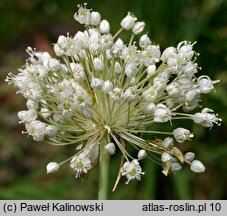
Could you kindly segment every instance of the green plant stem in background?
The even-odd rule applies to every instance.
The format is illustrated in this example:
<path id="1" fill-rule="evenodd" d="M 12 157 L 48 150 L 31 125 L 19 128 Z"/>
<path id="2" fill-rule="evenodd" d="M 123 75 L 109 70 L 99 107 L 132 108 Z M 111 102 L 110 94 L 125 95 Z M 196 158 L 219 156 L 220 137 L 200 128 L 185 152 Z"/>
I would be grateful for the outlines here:
<path id="1" fill-rule="evenodd" d="M 109 198 L 107 198 L 108 192 L 108 185 L 109 161 L 109 153 L 108 155 L 105 151 L 105 146 L 108 142 L 107 138 L 108 137 L 104 136 L 101 141 L 100 144 L 100 149 L 99 166 L 99 184 L 98 199 L 101 200 L 105 200 Z"/>

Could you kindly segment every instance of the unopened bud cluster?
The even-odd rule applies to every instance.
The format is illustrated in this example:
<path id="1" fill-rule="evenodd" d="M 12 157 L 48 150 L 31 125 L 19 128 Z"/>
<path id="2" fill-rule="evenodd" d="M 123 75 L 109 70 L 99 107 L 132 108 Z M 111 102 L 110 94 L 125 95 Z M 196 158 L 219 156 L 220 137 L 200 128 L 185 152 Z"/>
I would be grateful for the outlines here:
<path id="1" fill-rule="evenodd" d="M 79 5 L 79 10 L 74 14 L 74 19 L 85 26 L 85 31 L 79 31 L 74 35 L 60 35 L 54 46 L 55 58 L 46 52 L 37 51 L 29 47 L 27 51 L 30 56 L 18 75 L 8 74 L 7 81 L 18 88 L 18 92 L 27 99 L 27 109 L 18 113 L 19 122 L 25 124 L 26 132 L 36 141 L 45 141 L 56 146 L 69 145 L 75 145 L 75 151 L 71 157 L 65 161 L 60 163 L 52 162 L 47 165 L 47 173 L 56 172 L 64 162 L 70 161 L 70 166 L 77 177 L 89 172 L 99 161 L 100 142 L 106 137 L 109 142 L 104 146 L 106 154 L 112 155 L 120 152 L 125 159 L 119 172 L 128 179 L 127 183 L 134 179 L 140 179 L 144 173 L 140 165 L 140 160 L 147 158 L 153 158 L 155 162 L 163 163 L 163 172 L 166 176 L 171 171 L 175 172 L 181 169 L 182 165 L 186 163 L 190 165 L 193 172 L 204 172 L 206 167 L 198 160 L 194 160 L 195 154 L 191 152 L 181 153 L 180 144 L 191 140 L 196 134 L 183 127 L 174 128 L 172 123 L 176 120 L 191 121 L 202 126 L 211 128 L 215 124 L 220 124 L 221 120 L 210 108 L 200 108 L 201 95 L 211 92 L 218 81 L 212 81 L 206 74 L 195 78 L 199 68 L 196 62 L 197 53 L 193 49 L 195 44 L 187 41 L 180 42 L 176 47 L 169 47 L 163 50 L 149 38 L 147 34 L 141 35 L 138 41 L 134 41 L 134 36 L 140 34 L 144 29 L 145 23 L 140 21 L 130 12 L 120 23 L 121 28 L 114 36 L 110 32 L 111 28 L 109 22 L 101 18 L 99 13 L 86 8 L 86 5 Z M 169 124 L 169 131 L 159 131 L 151 130 L 154 124 Z M 119 35 L 124 30 L 129 31 L 131 38 L 129 42 L 124 42 Z M 138 155 L 131 155 L 127 149 L 131 146 L 138 150 Z M 141 137 L 142 132 L 150 134 L 150 139 L 146 140 Z M 196 109 L 195 115 L 191 113 Z M 156 138 L 160 133 L 160 139 Z M 155 153 L 159 157 L 153 157 Z"/>

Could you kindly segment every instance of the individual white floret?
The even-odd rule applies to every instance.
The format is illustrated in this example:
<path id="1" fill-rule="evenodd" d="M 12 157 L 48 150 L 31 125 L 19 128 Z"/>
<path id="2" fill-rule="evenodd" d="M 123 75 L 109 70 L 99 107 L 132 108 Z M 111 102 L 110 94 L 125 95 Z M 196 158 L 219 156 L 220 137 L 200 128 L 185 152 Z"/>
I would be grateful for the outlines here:
<path id="1" fill-rule="evenodd" d="M 36 121 L 32 121 L 26 124 L 26 127 L 28 134 L 32 136 L 35 141 L 42 141 L 45 135 L 45 132 L 46 124 L 38 120 L 34 120 Z"/>
<path id="2" fill-rule="evenodd" d="M 167 47 L 169 48 L 166 48 L 163 52 L 161 56 L 161 60 L 164 62 L 167 62 L 170 57 L 171 59 L 174 55 L 175 58 L 176 52 L 176 48 L 172 47 Z"/>
<path id="3" fill-rule="evenodd" d="M 55 137 L 58 131 L 58 128 L 52 125 L 47 125 L 45 129 L 45 134 L 50 137 Z"/>
<path id="4" fill-rule="evenodd" d="M 39 106 L 38 103 L 30 99 L 28 99 L 26 103 L 26 105 L 28 109 L 32 109 L 37 110 Z"/>
<path id="5" fill-rule="evenodd" d="M 173 131 L 173 135 L 176 141 L 180 143 L 182 143 L 187 140 L 189 140 L 194 137 L 194 135 L 190 133 L 190 131 L 184 128 L 178 128 L 174 130 Z"/>
<path id="6" fill-rule="evenodd" d="M 219 80 L 213 81 L 209 78 L 211 77 L 205 76 L 204 75 L 199 77 L 197 82 L 198 82 L 199 89 L 201 93 L 206 94 L 213 90 L 214 86 L 213 88 L 213 84 L 215 84 L 219 82 Z"/>
<path id="7" fill-rule="evenodd" d="M 132 180 L 136 179 L 139 180 L 141 179 L 141 175 L 145 174 L 144 173 L 141 168 L 139 164 L 138 160 L 135 159 L 130 162 L 129 161 L 125 162 L 120 170 L 122 174 L 122 176 L 127 176 L 125 177 L 129 180 L 125 183 L 127 184 Z"/>
<path id="8" fill-rule="evenodd" d="M 26 110 L 18 112 L 18 117 L 20 121 L 20 123 L 25 123 L 30 122 L 36 120 L 38 116 L 37 115 L 37 111 L 34 109 L 28 109 L 30 110 Z"/>
<path id="9" fill-rule="evenodd" d="M 166 122 L 171 120 L 171 118 L 172 118 L 170 109 L 163 104 L 158 104 L 155 109 L 154 114 L 154 122 L 159 122 L 161 123 Z"/>
<path id="10" fill-rule="evenodd" d="M 78 12 L 77 11 L 74 15 L 74 19 L 81 24 L 83 24 L 87 25 L 91 24 L 91 14 L 90 10 L 86 8 L 86 5 L 82 6 L 82 5 L 77 6 L 79 7 Z"/>
<path id="11" fill-rule="evenodd" d="M 132 32 L 137 35 L 138 34 L 139 34 L 143 31 L 145 26 L 145 22 L 136 22 L 133 28 L 132 27 Z"/>
<path id="12" fill-rule="evenodd" d="M 133 86 L 129 87 L 129 88 L 125 90 L 123 97 L 127 100 L 129 101 L 133 101 L 137 99 L 139 96 L 139 90 L 134 86 Z"/>
<path id="13" fill-rule="evenodd" d="M 91 13 L 91 25 L 98 26 L 100 24 L 101 20 L 101 16 L 99 12 L 93 11 Z"/>
<path id="14" fill-rule="evenodd" d="M 86 173 L 92 168 L 91 163 L 91 162 L 84 153 L 81 153 L 80 155 L 73 157 L 71 161 L 70 162 L 70 167 L 74 170 L 76 177 L 80 177 L 80 176 L 82 173 Z"/>
<path id="15" fill-rule="evenodd" d="M 115 87 L 117 88 L 114 88 L 111 92 L 110 90 L 109 94 L 112 100 L 119 102 L 122 100 L 123 94 L 123 90 L 119 88 Z"/>
<path id="16" fill-rule="evenodd" d="M 222 120 L 223 119 L 216 117 L 218 116 L 213 113 L 213 110 L 206 108 L 204 108 L 201 112 L 200 114 L 199 112 L 194 114 L 192 118 L 193 118 L 193 121 L 197 124 L 199 124 L 205 127 L 213 127 L 213 124 L 221 125 L 220 124 Z"/>
<path id="17" fill-rule="evenodd" d="M 154 103 L 150 103 L 146 104 L 144 108 L 144 112 L 146 115 L 150 115 L 154 114 L 154 113 L 156 106 Z"/>
<path id="18" fill-rule="evenodd" d="M 85 73 L 84 69 L 82 65 L 78 63 L 70 63 L 70 65 L 73 75 L 74 79 L 79 82 L 80 81 L 85 79 Z"/>
<path id="19" fill-rule="evenodd" d="M 149 37 L 148 38 L 147 34 L 145 34 L 141 36 L 139 41 L 139 45 L 141 48 L 145 48 L 150 45 L 151 45 L 151 41 Z"/>
<path id="20" fill-rule="evenodd" d="M 132 13 L 128 12 L 127 16 L 122 20 L 120 24 L 122 28 L 126 29 L 124 30 L 129 30 L 133 28 L 135 25 L 135 23 L 137 19 Z"/>

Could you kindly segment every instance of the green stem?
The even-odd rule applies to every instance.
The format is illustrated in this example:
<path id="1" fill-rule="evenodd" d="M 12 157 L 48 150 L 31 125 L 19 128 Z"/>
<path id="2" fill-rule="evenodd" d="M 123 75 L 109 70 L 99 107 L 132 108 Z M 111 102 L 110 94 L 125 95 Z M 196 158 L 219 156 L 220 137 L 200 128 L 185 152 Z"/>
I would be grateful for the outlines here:
<path id="1" fill-rule="evenodd" d="M 99 165 L 99 184 L 98 199 L 101 200 L 107 200 L 108 188 L 109 164 L 109 154 L 105 152 L 105 146 L 108 142 L 107 137 L 105 136 L 101 139 L 100 144 L 100 148 Z"/>

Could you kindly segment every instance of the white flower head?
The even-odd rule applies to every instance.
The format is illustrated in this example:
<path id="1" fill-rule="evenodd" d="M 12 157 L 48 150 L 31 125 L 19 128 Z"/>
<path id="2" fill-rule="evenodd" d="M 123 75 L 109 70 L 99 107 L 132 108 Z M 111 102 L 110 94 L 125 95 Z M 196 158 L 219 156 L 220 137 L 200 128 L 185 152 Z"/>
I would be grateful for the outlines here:
<path id="1" fill-rule="evenodd" d="M 197 53 L 193 49 L 194 43 L 182 41 L 176 47 L 170 46 L 163 50 L 149 38 L 147 34 L 142 35 L 138 42 L 133 38 L 144 30 L 145 22 L 137 22 L 137 18 L 130 12 L 122 19 L 119 30 L 113 35 L 111 31 L 109 21 L 102 19 L 100 13 L 87 8 L 86 4 L 78 6 L 78 10 L 74 15 L 75 20 L 84 25 L 85 30 L 77 31 L 74 36 L 66 35 L 60 35 L 54 45 L 54 52 L 60 58 L 54 58 L 47 52 L 41 52 L 29 47 L 27 49 L 29 56 L 26 62 L 17 75 L 9 74 L 6 79 L 9 84 L 13 84 L 18 89 L 17 93 L 22 95 L 27 101 L 27 109 L 18 113 L 19 121 L 25 125 L 28 135 L 32 136 L 35 141 L 46 141 L 57 146 L 68 145 L 75 145 L 73 156 L 60 163 L 50 162 L 47 166 L 47 173 L 56 172 L 62 164 L 70 160 L 70 165 L 77 177 L 85 174 L 99 162 L 101 166 L 104 164 L 102 156 L 103 150 L 109 154 L 122 153 L 121 163 L 125 161 L 119 172 L 128 179 L 127 183 L 134 179 L 140 179 L 143 174 L 139 161 L 147 157 L 161 160 L 164 167 L 163 173 L 167 175 L 170 171 L 179 171 L 183 162 L 191 165 L 191 170 L 195 172 L 203 172 L 205 168 L 200 161 L 194 160 L 194 152 L 183 153 L 175 145 L 191 139 L 194 134 L 182 127 L 176 128 L 175 120 L 179 121 L 189 119 L 205 127 L 211 127 L 215 124 L 220 125 L 221 120 L 211 109 L 205 108 L 200 112 L 193 113 L 194 109 L 202 106 L 200 94 L 206 94 L 213 90 L 217 80 L 213 81 L 206 74 L 197 78 L 196 73 L 200 68 L 196 62 Z M 129 41 L 122 40 L 125 36 L 120 34 L 125 30 L 130 30 L 131 36 Z M 136 156 L 132 155 L 131 146 L 139 150 Z M 166 134 L 173 135 L 162 140 L 158 135 L 162 136 Z M 162 155 L 158 159 L 154 154 Z M 129 158 L 137 158 L 130 162 Z M 146 139 L 141 135 L 146 133 Z M 169 125 L 173 129 L 166 129 Z M 160 125 L 164 123 L 164 128 Z"/>

